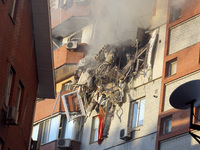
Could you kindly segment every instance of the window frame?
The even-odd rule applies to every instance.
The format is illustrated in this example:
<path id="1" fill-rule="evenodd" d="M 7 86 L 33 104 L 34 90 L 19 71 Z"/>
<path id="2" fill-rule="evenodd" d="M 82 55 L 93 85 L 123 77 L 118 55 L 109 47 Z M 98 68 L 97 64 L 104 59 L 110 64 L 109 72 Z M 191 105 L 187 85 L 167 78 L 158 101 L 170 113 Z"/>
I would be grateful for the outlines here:
<path id="1" fill-rule="evenodd" d="M 90 144 L 97 142 L 98 142 L 98 134 L 99 124 L 99 120 L 98 115 L 94 116 L 92 118 L 91 130 L 90 137 Z M 95 122 L 93 121 L 98 120 L 97 125 L 98 123 L 97 128 L 94 129 L 95 123 Z M 92 134 L 95 133 L 95 136 Z M 97 138 L 97 139 L 94 138 L 97 136 Z M 96 131 L 97 133 L 97 134 L 96 136 Z"/>
<path id="2" fill-rule="evenodd" d="M 13 82 L 14 78 L 15 71 L 14 70 L 12 66 L 11 65 L 8 73 L 8 76 L 6 84 L 5 96 L 4 103 L 6 107 L 8 107 L 10 99 L 12 87 Z"/>
<path id="3" fill-rule="evenodd" d="M 171 76 L 176 75 L 177 71 L 177 58 L 176 58 L 172 60 L 171 60 L 166 63 L 166 77 L 170 77 Z M 173 66 L 175 63 L 175 73 L 173 70 L 174 66 Z"/>
<path id="4" fill-rule="evenodd" d="M 16 101 L 16 109 L 19 111 L 20 104 L 23 93 L 23 89 L 24 87 L 22 83 L 21 84 L 21 80 L 20 82 L 19 80 L 18 89 Z"/>
<path id="5" fill-rule="evenodd" d="M 160 131 L 161 135 L 165 135 L 171 133 L 172 129 L 172 115 L 165 117 L 161 119 L 161 133 Z M 169 126 L 167 128 L 167 125 L 171 125 Z M 170 124 L 169 122 L 170 120 Z"/>
<path id="6" fill-rule="evenodd" d="M 47 143 L 49 143 L 53 141 L 58 139 L 59 132 L 60 122 L 60 118 L 61 120 L 60 115 L 58 115 L 53 117 L 52 117 L 44 121 L 43 123 L 41 135 L 41 145 L 43 145 Z M 57 129 L 56 133 L 57 131 L 56 135 L 56 138 L 52 140 L 49 139 L 51 126 L 52 122 L 51 124 L 53 118 L 56 118 L 57 116 L 59 121 L 57 123 Z"/>
<path id="7" fill-rule="evenodd" d="M 80 117 L 85 116 L 86 112 L 85 114 L 85 110 L 83 104 L 82 98 L 79 96 L 78 91 L 74 91 L 66 94 L 64 94 L 60 97 L 62 97 L 62 101 L 65 109 L 65 111 L 67 118 L 68 122 L 76 118 Z M 66 102 L 67 100 L 66 99 L 66 95 L 67 97 L 74 94 L 77 94 L 77 98 L 79 106 L 80 106 L 80 110 L 81 112 L 80 113 L 82 114 L 76 115 L 71 115 L 68 105 Z"/>
<path id="8" fill-rule="evenodd" d="M 11 0 L 10 8 L 9 11 L 9 15 L 13 23 L 14 25 L 15 23 L 14 22 L 16 14 L 16 9 L 18 1 L 16 0 Z"/>
<path id="9" fill-rule="evenodd" d="M 143 125 L 144 123 L 145 106 L 145 98 L 145 97 L 138 100 L 131 101 L 130 104 L 129 118 L 128 122 L 129 121 L 128 125 L 130 129 L 133 129 Z M 142 109 L 143 108 L 142 123 L 142 124 L 139 123 L 140 119 L 141 108 L 142 102 L 144 102 L 143 105 Z M 135 125 L 133 125 L 134 116 L 136 116 Z M 135 112 L 135 104 L 139 105 L 137 106 L 137 110 Z"/>

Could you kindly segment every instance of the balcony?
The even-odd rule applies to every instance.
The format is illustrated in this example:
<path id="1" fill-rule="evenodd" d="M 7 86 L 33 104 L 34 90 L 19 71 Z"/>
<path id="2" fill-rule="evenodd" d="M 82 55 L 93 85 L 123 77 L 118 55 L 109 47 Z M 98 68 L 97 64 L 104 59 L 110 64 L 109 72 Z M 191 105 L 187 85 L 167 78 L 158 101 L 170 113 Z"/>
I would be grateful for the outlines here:
<path id="1" fill-rule="evenodd" d="M 85 26 L 89 24 L 90 20 L 89 18 L 90 12 L 90 5 L 88 1 L 86 0 L 75 0 L 77 1 L 67 0 L 69 1 L 65 1 L 62 3 L 57 4 L 57 7 L 52 7 L 51 5 L 51 15 L 52 29 L 52 33 L 53 37 L 57 38 L 58 37 L 65 37 L 71 34 Z"/>

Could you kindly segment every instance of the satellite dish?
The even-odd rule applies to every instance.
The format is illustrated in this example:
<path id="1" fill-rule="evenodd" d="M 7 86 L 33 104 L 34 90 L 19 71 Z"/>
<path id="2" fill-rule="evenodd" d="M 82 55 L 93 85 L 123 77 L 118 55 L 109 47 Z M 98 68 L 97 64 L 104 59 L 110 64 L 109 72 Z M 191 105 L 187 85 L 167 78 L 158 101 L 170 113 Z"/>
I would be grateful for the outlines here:
<path id="1" fill-rule="evenodd" d="M 192 80 L 192 81 L 185 83 L 180 86 L 174 90 L 170 97 L 170 101 L 169 99 L 171 106 L 173 106 L 174 108 L 181 109 L 186 109 L 191 107 L 191 102 L 194 102 L 194 107 L 199 106 L 200 104 L 200 80 Z"/>

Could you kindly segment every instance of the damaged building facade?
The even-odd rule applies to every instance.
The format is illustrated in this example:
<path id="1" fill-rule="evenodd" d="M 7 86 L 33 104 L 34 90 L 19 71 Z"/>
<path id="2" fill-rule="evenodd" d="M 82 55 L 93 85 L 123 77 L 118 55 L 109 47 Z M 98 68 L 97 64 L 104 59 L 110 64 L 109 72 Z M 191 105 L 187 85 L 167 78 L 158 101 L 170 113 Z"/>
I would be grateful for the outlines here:
<path id="1" fill-rule="evenodd" d="M 32 139 L 39 141 L 40 149 L 75 149 L 80 150 L 107 149 L 111 150 L 118 149 L 137 149 L 152 150 L 159 149 L 163 150 L 174 149 L 194 149 L 198 147 L 197 142 L 189 136 L 188 132 L 189 120 L 189 110 L 181 111 L 173 109 L 169 103 L 169 96 L 174 89 L 183 83 L 194 79 L 198 79 L 199 62 L 198 33 L 194 28 L 198 21 L 198 17 L 200 5 L 198 1 L 180 0 L 179 2 L 175 0 L 154 0 L 155 6 L 149 29 L 137 26 L 134 39 L 125 39 L 117 40 L 114 32 L 113 40 L 106 43 L 98 45 L 98 52 L 94 55 L 87 55 L 89 50 L 94 48 L 93 44 L 99 44 L 95 40 L 99 32 L 95 30 L 98 26 L 90 20 L 91 10 L 89 1 L 64 1 L 52 0 L 52 16 L 56 16 L 57 21 L 52 18 L 52 28 L 55 65 L 55 70 L 57 86 L 57 98 L 51 102 L 43 101 L 37 103 Z M 78 7 L 80 11 L 75 11 Z M 81 50 L 81 45 L 84 50 Z M 79 55 L 80 57 L 74 58 Z"/>

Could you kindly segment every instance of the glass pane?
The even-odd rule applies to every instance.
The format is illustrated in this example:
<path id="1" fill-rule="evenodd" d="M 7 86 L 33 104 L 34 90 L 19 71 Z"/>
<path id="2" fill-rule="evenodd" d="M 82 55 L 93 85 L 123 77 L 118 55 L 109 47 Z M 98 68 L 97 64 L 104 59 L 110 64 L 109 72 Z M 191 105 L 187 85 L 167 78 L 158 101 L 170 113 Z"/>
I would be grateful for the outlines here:
<path id="1" fill-rule="evenodd" d="M 49 124 L 49 120 L 48 120 L 44 122 L 43 125 L 43 130 L 42 135 L 41 144 L 45 144 L 47 142 L 48 134 Z"/>
<path id="2" fill-rule="evenodd" d="M 74 121 L 73 120 L 69 122 L 66 120 L 66 124 L 65 133 L 65 138 L 73 139 L 72 138 L 73 129 L 74 125 Z"/>
<path id="3" fill-rule="evenodd" d="M 171 65 L 171 75 L 177 74 L 176 73 L 176 65 L 177 63 L 176 62 L 172 62 Z"/>
<path id="4" fill-rule="evenodd" d="M 145 100 L 141 100 L 140 103 L 140 108 L 139 112 L 138 125 L 136 126 L 139 126 L 143 124 L 144 115 L 145 107 Z"/>
<path id="5" fill-rule="evenodd" d="M 37 141 L 39 129 L 39 124 L 35 125 L 33 128 L 32 135 L 32 139 L 35 141 Z"/>
<path id="6" fill-rule="evenodd" d="M 132 128 L 136 127 L 137 125 L 137 118 L 138 114 L 137 116 L 138 112 L 138 103 L 134 103 L 133 106 L 133 113 L 132 118 L 133 116 L 132 121 Z"/>
<path id="7" fill-rule="evenodd" d="M 98 132 L 99 120 L 98 116 L 97 116 L 93 118 L 92 131 L 91 143 L 92 142 L 94 142 L 98 140 Z"/>
<path id="8" fill-rule="evenodd" d="M 49 138 L 48 142 L 52 141 L 57 139 L 57 138 L 59 127 L 60 116 L 58 116 L 53 118 L 52 117 L 49 131 Z"/>

